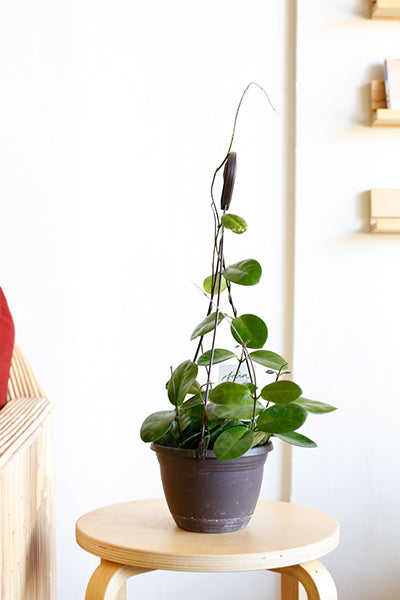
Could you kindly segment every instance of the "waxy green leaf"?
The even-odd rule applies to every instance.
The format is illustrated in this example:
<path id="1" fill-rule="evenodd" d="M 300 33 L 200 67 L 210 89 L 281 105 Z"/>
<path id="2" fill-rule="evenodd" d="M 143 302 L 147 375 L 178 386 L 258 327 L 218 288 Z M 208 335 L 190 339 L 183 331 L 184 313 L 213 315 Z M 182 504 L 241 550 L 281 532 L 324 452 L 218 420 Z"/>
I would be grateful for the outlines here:
<path id="1" fill-rule="evenodd" d="M 228 404 L 215 404 L 210 402 L 207 407 L 207 413 L 209 420 L 234 419 L 247 420 L 251 420 L 253 416 L 253 409 L 254 411 L 253 401 L 242 400 L 240 401 L 235 401 Z M 255 415 L 258 415 L 263 410 L 263 406 L 258 402 L 256 402 L 256 406 Z"/>
<path id="2" fill-rule="evenodd" d="M 312 448 L 317 447 L 317 444 L 312 440 L 303 435 L 296 432 L 292 432 L 284 434 L 275 434 L 275 437 L 277 437 L 283 441 L 303 448 Z"/>
<path id="3" fill-rule="evenodd" d="M 212 364 L 217 364 L 223 362 L 232 358 L 236 358 L 236 355 L 232 352 L 228 350 L 222 349 L 215 349 L 214 351 L 213 360 Z M 210 361 L 211 351 L 205 351 L 199 358 L 197 362 L 199 366 L 208 366 Z"/>
<path id="4" fill-rule="evenodd" d="M 272 402 L 276 404 L 287 404 L 296 400 L 301 397 L 302 391 L 298 385 L 291 381 L 278 381 L 265 386 L 261 391 L 261 397 L 268 402 Z"/>
<path id="5" fill-rule="evenodd" d="M 246 385 L 233 382 L 225 382 L 220 384 L 211 390 L 209 397 L 210 401 L 216 404 L 229 404 L 232 402 L 248 401 L 251 402 L 252 400 L 250 393 L 250 391 Z"/>
<path id="6" fill-rule="evenodd" d="M 140 433 L 141 439 L 145 442 L 153 442 L 159 440 L 170 428 L 175 418 L 175 411 L 160 411 L 153 413 L 146 418 L 141 427 Z"/>
<path id="7" fill-rule="evenodd" d="M 226 280 L 241 285 L 249 286 L 257 284 L 261 278 L 262 270 L 260 263 L 253 259 L 246 259 L 229 266 L 225 269 L 222 273 Z"/>
<path id="8" fill-rule="evenodd" d="M 226 430 L 216 439 L 213 450 L 217 458 L 220 462 L 232 460 L 241 456 L 251 448 L 254 440 L 254 433 L 250 430 L 243 426 L 237 426 Z"/>
<path id="9" fill-rule="evenodd" d="M 211 294 L 214 279 L 212 275 L 210 275 L 205 279 L 203 283 L 203 287 L 206 293 Z M 220 277 L 218 273 L 216 280 L 216 283 L 214 293 L 216 296 L 218 293 L 219 283 Z M 222 277 L 221 282 L 221 292 L 222 292 L 226 289 L 227 285 L 226 281 L 224 277 Z"/>
<path id="10" fill-rule="evenodd" d="M 277 371 L 281 370 L 286 371 L 287 361 L 283 357 L 276 353 L 270 351 L 264 350 L 257 350 L 250 353 L 250 356 L 253 361 L 266 367 Z"/>
<path id="11" fill-rule="evenodd" d="M 307 417 L 307 412 L 301 407 L 292 403 L 291 404 L 281 405 L 275 405 L 263 411 L 258 418 L 256 424 L 258 429 L 271 434 L 292 432 L 300 427 L 305 421 Z"/>
<path id="12" fill-rule="evenodd" d="M 264 445 L 269 439 L 270 435 L 264 432 L 260 431 L 256 431 L 255 433 L 254 431 L 254 436 L 253 447 L 258 446 Z"/>
<path id="13" fill-rule="evenodd" d="M 211 331 L 215 328 L 215 317 L 216 313 L 214 311 L 204 319 L 201 323 L 197 325 L 192 334 L 190 339 L 192 340 Z M 223 320 L 224 316 L 221 312 L 218 315 L 218 324 Z"/>
<path id="14" fill-rule="evenodd" d="M 180 364 L 173 372 L 173 374 L 167 385 L 168 395 L 170 402 L 174 405 L 180 406 L 183 402 L 185 398 L 195 381 L 197 376 L 198 370 L 197 364 L 189 360 L 187 360 Z"/>
<path id="15" fill-rule="evenodd" d="M 317 401 L 310 400 L 302 397 L 295 400 L 295 403 L 303 407 L 307 412 L 315 414 L 322 414 L 331 412 L 337 410 L 337 407 L 332 406 L 332 405 Z"/>
<path id="16" fill-rule="evenodd" d="M 183 431 L 188 428 L 186 427 L 198 425 L 202 422 L 203 414 L 203 406 L 200 397 L 197 395 L 190 398 L 183 403 L 180 408 L 179 420 L 181 431 Z"/>
<path id="17" fill-rule="evenodd" d="M 268 337 L 268 329 L 264 321 L 255 315 L 250 314 L 246 314 L 234 319 L 231 323 L 231 332 L 235 340 L 240 344 L 250 348 L 262 348 Z"/>
<path id="18" fill-rule="evenodd" d="M 229 213 L 225 213 L 221 218 L 222 225 L 226 228 L 232 231 L 237 234 L 241 234 L 247 230 L 247 225 L 246 221 L 242 218 L 236 215 Z"/>

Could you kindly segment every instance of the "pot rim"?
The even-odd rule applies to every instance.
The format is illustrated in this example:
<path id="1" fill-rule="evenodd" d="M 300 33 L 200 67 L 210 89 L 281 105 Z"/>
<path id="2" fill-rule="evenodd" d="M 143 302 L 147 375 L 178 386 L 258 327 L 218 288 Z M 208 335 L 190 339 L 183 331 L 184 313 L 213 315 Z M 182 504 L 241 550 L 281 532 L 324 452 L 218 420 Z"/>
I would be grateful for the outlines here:
<path id="1" fill-rule="evenodd" d="M 165 446 L 152 442 L 150 448 L 157 453 L 173 455 L 179 455 L 184 458 L 188 458 L 195 459 L 199 458 L 197 449 L 188 449 Z M 273 450 L 273 445 L 270 439 L 267 443 L 261 446 L 257 446 L 250 449 L 244 454 L 236 459 L 234 459 L 229 463 L 248 457 L 266 454 L 272 450 Z M 217 460 L 215 453 L 211 450 L 207 450 L 204 458 Z"/>

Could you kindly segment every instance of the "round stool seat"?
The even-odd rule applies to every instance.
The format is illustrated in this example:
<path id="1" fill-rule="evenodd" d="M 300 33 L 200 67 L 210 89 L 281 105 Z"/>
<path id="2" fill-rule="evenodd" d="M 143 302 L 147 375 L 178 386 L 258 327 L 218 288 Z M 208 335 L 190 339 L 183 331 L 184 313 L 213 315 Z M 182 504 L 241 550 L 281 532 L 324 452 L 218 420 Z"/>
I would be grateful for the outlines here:
<path id="1" fill-rule="evenodd" d="M 334 518 L 317 510 L 289 503 L 260 500 L 249 525 L 244 529 L 235 533 L 213 534 L 194 533 L 182 530 L 175 525 L 164 500 L 158 499 L 124 503 L 101 508 L 88 513 L 79 519 L 76 526 L 76 536 L 79 545 L 87 551 L 108 561 L 148 569 L 201 572 L 247 571 L 278 568 L 314 560 L 330 552 L 337 546 L 339 539 L 339 526 Z"/>

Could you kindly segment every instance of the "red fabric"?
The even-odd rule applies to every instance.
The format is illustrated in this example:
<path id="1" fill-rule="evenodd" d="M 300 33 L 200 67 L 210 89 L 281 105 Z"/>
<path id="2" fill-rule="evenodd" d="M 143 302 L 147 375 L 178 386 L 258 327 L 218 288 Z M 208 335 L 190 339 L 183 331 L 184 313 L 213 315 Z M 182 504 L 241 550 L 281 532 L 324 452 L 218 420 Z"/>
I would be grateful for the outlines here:
<path id="1" fill-rule="evenodd" d="M 14 345 L 15 333 L 14 323 L 4 294 L 0 287 L 0 410 L 6 402 L 7 389 L 13 350 Z"/>

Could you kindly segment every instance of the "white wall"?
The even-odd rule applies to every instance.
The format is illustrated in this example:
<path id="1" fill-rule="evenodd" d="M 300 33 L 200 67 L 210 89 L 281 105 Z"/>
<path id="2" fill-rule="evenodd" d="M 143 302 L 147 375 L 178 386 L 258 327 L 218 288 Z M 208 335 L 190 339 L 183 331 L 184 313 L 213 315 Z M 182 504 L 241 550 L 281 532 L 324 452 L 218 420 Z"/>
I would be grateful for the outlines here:
<path id="1" fill-rule="evenodd" d="M 237 131 L 238 177 L 232 209 L 249 221 L 249 235 L 229 243 L 227 254 L 233 259 L 255 256 L 264 264 L 265 277 L 258 289 L 246 290 L 241 306 L 259 313 L 268 322 L 272 349 L 291 352 L 285 292 L 291 271 L 291 215 L 285 211 L 291 199 L 292 131 L 288 115 L 294 81 L 288 82 L 290 52 L 294 50 L 290 33 L 294 21 L 284 2 L 271 8 L 261 0 L 190 3 L 183 0 L 145 2 L 77 0 L 64 4 L 41 0 L 33 4 L 23 0 L 3 6 L 0 27 L 2 96 L 1 180 L 2 234 L 0 238 L 1 282 L 14 314 L 18 339 L 57 410 L 58 599 L 83 598 L 88 578 L 98 561 L 75 545 L 74 522 L 85 511 L 111 503 L 162 495 L 155 455 L 139 439 L 139 427 L 145 415 L 166 405 L 164 387 L 171 366 L 193 354 L 189 334 L 205 313 L 205 300 L 194 286 L 208 276 L 212 235 L 209 189 L 212 173 L 227 151 L 236 104 L 245 85 L 253 79 L 266 86 L 281 116 L 274 115 L 261 94 L 253 90 L 245 100 Z M 276 577 L 264 574 L 242 575 L 201 575 L 202 587 L 194 584 L 190 595 L 203 599 L 205 587 L 225 588 L 232 598 L 240 598 L 251 584 L 255 597 L 264 598 L 268 589 L 276 590 Z M 182 596 L 191 576 L 161 573 L 131 582 L 135 592 L 153 597 L 169 597 L 179 584 Z M 280 498 L 287 487 L 287 470 L 282 470 L 279 446 L 269 462 L 263 497 Z"/>
<path id="2" fill-rule="evenodd" d="M 383 58 L 398 57 L 400 22 L 377 22 L 365 18 L 368 2 L 322 3 L 317 0 L 300 0 L 298 7 L 297 160 L 296 226 L 295 377 L 309 396 L 332 403 L 341 409 L 331 416 L 310 418 L 305 428 L 321 445 L 315 452 L 294 451 L 293 501 L 317 507 L 334 515 L 342 526 L 341 546 L 324 561 L 334 574 L 341 599 L 394 600 L 399 598 L 400 524 L 397 508 L 400 489 L 400 464 L 398 458 L 399 385 L 398 380 L 400 321 L 398 316 L 399 280 L 397 274 L 400 255 L 398 236 L 373 236 L 366 232 L 368 196 L 365 192 L 372 187 L 399 187 L 400 136 L 396 129 L 374 129 L 369 127 L 369 96 L 367 86 L 372 78 L 383 78 Z"/>

